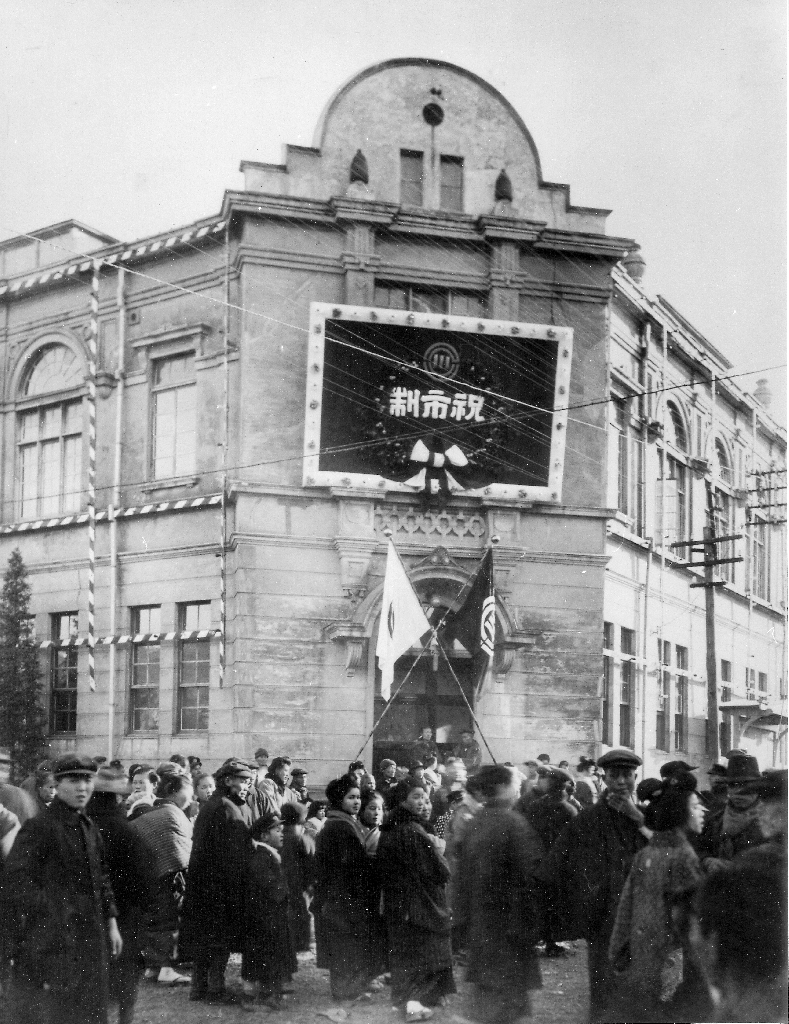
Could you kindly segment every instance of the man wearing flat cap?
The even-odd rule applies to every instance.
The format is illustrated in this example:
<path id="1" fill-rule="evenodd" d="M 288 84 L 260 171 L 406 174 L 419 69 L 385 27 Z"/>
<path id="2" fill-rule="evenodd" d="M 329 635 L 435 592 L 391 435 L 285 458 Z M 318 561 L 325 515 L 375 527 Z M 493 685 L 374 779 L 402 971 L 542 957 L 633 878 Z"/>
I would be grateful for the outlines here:
<path id="1" fill-rule="evenodd" d="M 248 858 L 252 848 L 249 832 L 253 817 L 246 798 L 255 773 L 245 762 L 230 757 L 215 773 L 216 791 L 202 807 L 195 822 L 187 888 L 178 945 L 182 956 L 191 956 L 194 962 L 190 1000 L 215 1003 L 234 1002 L 236 998 L 225 989 L 225 972 L 231 952 L 242 952 L 244 911 L 246 895 Z"/>
<path id="2" fill-rule="evenodd" d="M 93 790 L 97 767 L 92 759 L 70 755 L 55 760 L 52 773 L 56 781 L 56 797 L 42 813 L 26 822 L 20 831 L 4 868 L 3 911 L 11 921 L 13 969 L 10 1020 L 40 1024 L 107 1024 L 109 960 L 120 955 L 123 942 L 116 921 L 117 911 L 109 879 L 101 835 L 85 811 Z"/>
<path id="3" fill-rule="evenodd" d="M 641 764 L 640 758 L 629 748 L 614 748 L 601 756 L 597 763 L 604 772 L 605 792 L 595 805 L 582 811 L 564 827 L 555 842 L 547 861 L 546 878 L 551 887 L 558 918 L 556 939 L 586 938 L 589 952 L 590 1018 L 592 1024 L 612 1020 L 606 1008 L 616 995 L 616 979 L 608 959 L 608 946 L 620 897 L 634 856 L 648 841 L 649 832 L 644 829 L 643 816 L 634 802 L 637 769 Z"/>

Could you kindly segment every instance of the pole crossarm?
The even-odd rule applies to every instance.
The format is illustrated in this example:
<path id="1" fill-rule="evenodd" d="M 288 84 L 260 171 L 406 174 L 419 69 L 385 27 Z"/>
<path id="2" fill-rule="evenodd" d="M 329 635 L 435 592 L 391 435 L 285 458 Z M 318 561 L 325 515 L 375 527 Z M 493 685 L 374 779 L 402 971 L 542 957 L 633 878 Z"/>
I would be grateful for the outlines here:
<path id="1" fill-rule="evenodd" d="M 696 546 L 702 547 L 708 544 L 713 544 L 742 539 L 742 534 L 730 535 L 706 538 L 702 540 L 692 540 L 680 542 L 676 542 L 669 545 L 669 548 L 674 549 Z"/>
<path id="2" fill-rule="evenodd" d="M 745 560 L 741 555 L 737 557 L 713 559 L 706 560 L 695 562 L 688 562 L 684 564 L 683 568 L 704 567 L 722 564 L 727 564 L 741 562 Z"/>

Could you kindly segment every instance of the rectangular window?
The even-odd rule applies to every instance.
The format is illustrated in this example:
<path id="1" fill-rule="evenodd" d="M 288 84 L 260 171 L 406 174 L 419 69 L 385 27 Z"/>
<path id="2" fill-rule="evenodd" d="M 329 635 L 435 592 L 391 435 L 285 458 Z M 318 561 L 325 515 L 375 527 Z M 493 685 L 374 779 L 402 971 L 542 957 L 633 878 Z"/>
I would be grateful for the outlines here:
<path id="1" fill-rule="evenodd" d="M 130 731 L 157 731 L 159 724 L 159 687 L 160 647 L 158 635 L 161 631 L 161 610 L 159 606 L 145 606 L 132 609 L 131 629 L 134 636 L 148 636 L 148 639 L 134 640 L 131 647 L 131 659 L 129 709 Z"/>
<path id="2" fill-rule="evenodd" d="M 721 490 L 716 490 L 715 494 L 714 519 L 715 533 L 717 537 L 729 536 L 733 534 L 732 500 L 730 496 Z M 715 571 L 724 580 L 733 583 L 735 579 L 734 563 L 715 565 Z M 733 541 L 727 541 L 716 545 L 716 558 L 733 558 L 735 553 Z"/>
<path id="3" fill-rule="evenodd" d="M 755 596 L 766 601 L 770 600 L 770 542 L 769 524 L 757 519 L 751 529 L 752 577 L 752 589 Z"/>
<path id="4" fill-rule="evenodd" d="M 374 304 L 380 307 L 430 313 L 449 313 L 453 315 L 483 317 L 488 317 L 488 300 L 486 294 L 438 288 L 427 288 L 403 284 L 376 283 L 374 295 Z"/>
<path id="5" fill-rule="evenodd" d="M 746 700 L 752 701 L 756 701 L 756 671 L 753 669 L 746 669 Z"/>
<path id="6" fill-rule="evenodd" d="M 604 646 L 603 665 L 602 719 L 601 742 L 610 746 L 612 733 L 611 726 L 611 702 L 613 687 L 613 673 L 614 627 L 612 623 L 604 622 L 604 635 L 603 642 Z"/>
<path id="7" fill-rule="evenodd" d="M 721 719 L 719 725 L 719 743 L 721 755 L 725 756 L 726 752 L 731 749 L 732 744 L 731 737 L 731 717 L 727 714 L 721 712 Z M 731 663 L 723 660 L 721 664 L 722 671 L 721 672 L 722 680 L 731 682 Z M 728 702 L 732 700 L 731 686 L 725 685 L 721 687 L 721 702 Z M 724 675 L 724 666 L 728 666 L 728 674 Z"/>
<path id="8" fill-rule="evenodd" d="M 669 710 L 669 700 L 671 680 L 671 644 L 658 639 L 658 685 L 656 719 L 656 749 L 669 750 L 668 718 Z"/>
<path id="9" fill-rule="evenodd" d="M 423 203 L 423 153 L 419 151 L 401 150 L 400 157 L 400 200 L 402 205 L 422 207 Z"/>
<path id="10" fill-rule="evenodd" d="M 440 209 L 449 211 L 463 212 L 463 159 L 459 157 L 447 156 L 442 155 L 440 159 Z"/>
<path id="11" fill-rule="evenodd" d="M 612 403 L 612 426 L 616 430 L 617 494 L 617 508 L 632 520 L 633 533 L 642 534 L 641 512 L 641 445 L 630 424 L 630 414 L 627 400 L 622 398 L 613 398 Z"/>
<path id="12" fill-rule="evenodd" d="M 767 695 L 768 687 L 768 679 L 767 674 L 763 672 L 758 672 L 758 689 L 760 697 L 764 697 Z"/>
<path id="13" fill-rule="evenodd" d="M 689 681 L 688 677 L 689 663 L 688 648 L 676 644 L 676 699 L 674 721 L 674 747 L 678 750 L 687 750 L 688 730 L 688 693 Z"/>
<path id="14" fill-rule="evenodd" d="M 191 352 L 171 358 L 156 360 L 154 370 L 153 400 L 154 408 L 154 436 L 153 469 L 155 480 L 194 474 L 196 463 L 196 392 L 194 356 Z"/>
<path id="15" fill-rule="evenodd" d="M 18 444 L 20 509 L 22 518 L 34 518 L 38 516 L 51 516 L 78 509 L 81 491 L 82 403 L 77 401 L 26 411 L 19 416 L 19 440 Z"/>
<path id="16" fill-rule="evenodd" d="M 50 653 L 49 681 L 50 699 L 50 733 L 76 733 L 77 717 L 78 647 L 69 645 L 78 636 L 78 612 L 66 612 L 53 614 L 51 618 L 51 638 L 56 646 L 52 647 Z"/>
<path id="17" fill-rule="evenodd" d="M 633 697 L 633 689 L 635 681 L 635 664 L 633 658 L 635 654 L 635 631 L 622 627 L 620 631 L 620 647 L 622 656 L 621 667 L 619 738 L 619 746 L 631 746 L 631 709 Z"/>
<path id="18" fill-rule="evenodd" d="M 721 683 L 731 683 L 731 662 L 721 658 Z"/>
<path id="19" fill-rule="evenodd" d="M 210 649 L 210 637 L 192 637 L 178 640 L 179 731 L 204 731 L 208 729 L 209 723 Z M 211 629 L 211 602 L 197 602 L 179 606 L 179 630 L 183 633 L 193 633 Z"/>

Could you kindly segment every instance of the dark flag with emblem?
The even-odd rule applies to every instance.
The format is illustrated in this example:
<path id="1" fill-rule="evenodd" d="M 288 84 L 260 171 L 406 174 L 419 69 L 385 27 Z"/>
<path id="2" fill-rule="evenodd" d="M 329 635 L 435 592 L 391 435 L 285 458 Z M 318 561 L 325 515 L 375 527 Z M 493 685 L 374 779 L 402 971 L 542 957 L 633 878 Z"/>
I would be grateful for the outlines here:
<path id="1" fill-rule="evenodd" d="M 476 687 L 480 687 L 492 666 L 495 649 L 496 619 L 496 607 L 493 570 L 493 548 L 489 548 L 482 560 L 470 590 L 462 606 L 448 617 L 446 629 L 449 635 L 460 642 L 472 656 L 474 661 Z"/>
<path id="2" fill-rule="evenodd" d="M 376 653 L 381 673 L 381 693 L 384 700 L 389 700 L 393 678 L 395 662 L 426 634 L 431 627 L 399 556 L 390 540 L 388 544 L 388 550 Z"/>

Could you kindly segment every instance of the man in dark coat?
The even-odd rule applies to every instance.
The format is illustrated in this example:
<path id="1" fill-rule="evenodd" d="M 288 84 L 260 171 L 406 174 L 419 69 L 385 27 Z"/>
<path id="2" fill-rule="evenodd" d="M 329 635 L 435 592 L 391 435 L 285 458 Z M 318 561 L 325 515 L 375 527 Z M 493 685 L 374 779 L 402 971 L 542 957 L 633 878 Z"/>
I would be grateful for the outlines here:
<path id="1" fill-rule="evenodd" d="M 528 804 L 523 812 L 525 817 L 536 833 L 546 854 L 549 853 L 563 828 L 578 815 L 578 810 L 568 799 L 567 787 L 573 780 L 569 772 L 557 766 L 541 766 L 538 771 L 540 777 L 547 788 L 543 794 Z M 568 950 L 556 942 L 557 916 L 552 901 L 552 893 L 549 888 L 545 895 L 545 901 L 542 936 L 545 942 L 544 956 L 553 958 L 568 956 Z"/>
<path id="2" fill-rule="evenodd" d="M 629 748 L 614 748 L 600 758 L 597 763 L 604 771 L 606 791 L 598 803 L 580 813 L 560 833 L 547 859 L 545 878 L 552 889 L 553 904 L 557 911 L 557 939 L 586 938 L 588 945 L 588 961 L 590 992 L 590 1017 L 592 1024 L 612 1020 L 606 1009 L 615 992 L 615 977 L 608 959 L 608 946 L 620 898 L 634 855 L 647 843 L 649 833 L 644 829 L 643 816 L 636 806 L 633 798 L 636 782 L 636 770 L 642 761 Z"/>
<path id="3" fill-rule="evenodd" d="M 107 871 L 103 842 L 95 825 L 84 812 L 93 790 L 96 766 L 91 759 L 70 755 L 58 759 L 52 768 L 57 784 L 57 795 L 46 810 L 26 822 L 19 833 L 5 867 L 3 886 L 4 911 L 14 919 L 11 954 L 14 959 L 11 1018 L 17 1024 L 107 1024 L 109 958 L 121 955 L 122 941 L 116 920 L 117 911 Z"/>
<path id="4" fill-rule="evenodd" d="M 248 865 L 252 847 L 249 833 L 252 817 L 246 798 L 254 773 L 244 762 L 230 758 L 215 774 L 217 790 L 201 809 L 195 822 L 192 848 L 179 942 L 182 956 L 192 956 L 194 963 L 190 999 L 211 1002 L 233 1002 L 236 998 L 225 989 L 225 974 L 230 952 L 242 952 L 244 915 Z"/>
<path id="5" fill-rule="evenodd" d="M 484 807 L 470 822 L 464 840 L 454 894 L 453 925 L 465 931 L 468 948 L 468 979 L 477 985 L 481 1000 L 487 1004 L 485 1018 L 506 1024 L 529 1012 L 529 991 L 542 986 L 539 967 L 534 949 L 540 930 L 537 873 L 543 849 L 534 830 L 512 809 L 519 792 L 519 780 L 514 771 L 500 764 L 481 767 L 476 777 L 477 793 L 484 798 Z"/>
<path id="6" fill-rule="evenodd" d="M 122 801 L 129 791 L 124 771 L 103 767 L 97 775 L 94 791 L 86 811 L 99 830 L 104 844 L 108 872 L 118 910 L 117 923 L 123 939 L 123 953 L 110 964 L 110 1000 L 118 1005 L 118 1024 L 132 1024 L 138 988 L 142 973 L 142 953 L 144 942 L 144 921 L 155 892 L 155 878 L 152 859 L 137 830 L 129 823 Z"/>
<path id="7" fill-rule="evenodd" d="M 726 779 L 727 785 L 727 800 L 725 805 L 712 812 L 707 818 L 703 831 L 696 844 L 696 849 L 703 866 L 707 870 L 729 861 L 746 850 L 761 845 L 765 839 L 760 828 L 758 810 L 759 796 L 751 787 L 761 779 L 757 758 L 745 754 L 733 753 L 728 762 Z"/>

